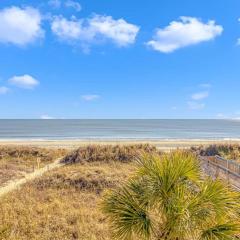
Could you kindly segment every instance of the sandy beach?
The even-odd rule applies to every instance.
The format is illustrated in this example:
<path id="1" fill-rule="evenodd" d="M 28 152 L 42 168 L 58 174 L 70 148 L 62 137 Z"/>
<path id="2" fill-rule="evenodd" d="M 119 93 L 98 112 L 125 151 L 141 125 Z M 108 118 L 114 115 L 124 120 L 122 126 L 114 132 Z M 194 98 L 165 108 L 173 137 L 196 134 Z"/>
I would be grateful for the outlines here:
<path id="1" fill-rule="evenodd" d="M 240 140 L 183 140 L 132 140 L 93 140 L 92 141 L 88 140 L 0 140 L 0 146 L 30 146 L 50 148 L 62 148 L 73 149 L 82 146 L 97 144 L 103 145 L 122 144 L 126 145 L 131 144 L 135 144 L 146 143 L 154 145 L 158 148 L 164 150 L 169 150 L 179 148 L 188 148 L 192 146 L 206 145 L 215 144 L 239 144 Z"/>

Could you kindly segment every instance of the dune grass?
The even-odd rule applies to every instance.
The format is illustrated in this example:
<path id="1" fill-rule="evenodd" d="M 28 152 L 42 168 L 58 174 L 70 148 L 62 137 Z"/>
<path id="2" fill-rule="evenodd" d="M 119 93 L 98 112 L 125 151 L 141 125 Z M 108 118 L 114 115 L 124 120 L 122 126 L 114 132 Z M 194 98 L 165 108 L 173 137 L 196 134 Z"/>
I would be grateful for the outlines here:
<path id="1" fill-rule="evenodd" d="M 136 170 L 136 165 L 135 158 L 140 156 L 143 152 L 159 154 L 156 148 L 148 145 L 120 146 L 102 146 L 93 145 L 86 147 L 82 147 L 68 154 L 62 160 L 66 165 L 45 174 L 40 178 L 28 183 L 21 188 L 1 198 L 0 205 L 0 240 L 24 240 L 28 239 L 35 240 L 69 240 L 73 239 L 90 240 L 112 240 L 112 234 L 106 217 L 102 212 L 100 207 L 105 191 L 116 189 L 122 185 L 127 179 L 133 175 Z M 27 153 L 28 157 L 22 155 L 22 159 L 35 159 L 35 155 Z M 51 161 L 49 157 L 44 163 Z M 31 160 L 28 164 L 31 166 Z"/>
<path id="2" fill-rule="evenodd" d="M 9 147 L 3 145 L 0 149 L 0 186 L 8 182 L 8 181 L 17 179 L 23 177 L 26 173 L 30 173 L 36 169 L 44 166 L 52 162 L 58 158 L 65 156 L 68 152 L 68 150 L 62 149 L 52 149 L 32 147 L 17 147 L 13 146 Z"/>
<path id="3" fill-rule="evenodd" d="M 0 204 L 0 239 L 16 240 L 35 239 L 40 239 L 44 240 L 53 239 L 74 239 L 95 240 L 104 239 L 108 240 L 112 239 L 108 227 L 106 220 L 99 208 L 99 204 L 102 198 L 103 191 L 107 189 L 112 189 L 116 187 L 131 175 L 135 168 L 134 161 L 135 157 L 142 153 L 151 151 L 156 152 L 156 148 L 144 145 L 111 146 L 113 145 L 101 146 L 94 145 L 86 147 L 82 147 L 67 155 L 63 160 L 67 165 L 47 173 L 42 177 L 27 184 L 22 188 L 2 198 Z"/>
<path id="4" fill-rule="evenodd" d="M 100 211 L 98 206 L 102 197 L 103 190 L 114 188 L 130 175 L 134 168 L 133 163 L 122 163 L 118 162 L 104 163 L 95 162 L 82 165 L 78 164 L 72 165 L 68 165 L 56 170 L 33 182 L 28 184 L 19 190 L 2 198 L 0 204 L 0 237 L 2 232 L 0 239 L 22 240 L 29 239 L 41 239 L 45 240 L 52 239 L 85 239 L 83 240 L 111 239 L 111 235 L 105 218 Z"/>
<path id="5" fill-rule="evenodd" d="M 81 147 L 67 155 L 66 157 L 62 159 L 62 162 L 68 164 L 81 163 L 96 162 L 94 161 L 103 162 L 110 162 L 114 161 L 121 162 L 128 162 L 132 161 L 142 154 L 143 153 L 158 153 L 158 151 L 155 146 L 152 146 L 148 144 L 135 144 L 133 145 L 90 145 L 85 147 Z"/>

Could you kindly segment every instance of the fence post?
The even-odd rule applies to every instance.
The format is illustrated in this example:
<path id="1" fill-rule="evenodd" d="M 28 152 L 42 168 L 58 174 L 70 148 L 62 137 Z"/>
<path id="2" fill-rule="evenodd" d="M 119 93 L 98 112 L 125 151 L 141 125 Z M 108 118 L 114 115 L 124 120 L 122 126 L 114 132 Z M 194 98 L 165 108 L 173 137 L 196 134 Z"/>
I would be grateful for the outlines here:
<path id="1" fill-rule="evenodd" d="M 229 160 L 227 158 L 227 182 L 229 185 L 229 169 L 230 171 L 229 166 Z"/>

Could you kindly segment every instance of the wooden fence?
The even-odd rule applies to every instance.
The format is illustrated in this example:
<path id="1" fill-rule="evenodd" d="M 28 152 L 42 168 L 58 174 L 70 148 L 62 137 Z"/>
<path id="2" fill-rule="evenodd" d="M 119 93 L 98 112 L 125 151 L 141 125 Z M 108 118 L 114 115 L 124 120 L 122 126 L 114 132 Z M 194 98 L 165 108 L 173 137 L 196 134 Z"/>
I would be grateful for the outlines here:
<path id="1" fill-rule="evenodd" d="M 206 174 L 214 178 L 221 178 L 225 180 L 237 190 L 240 191 L 240 164 L 235 161 L 225 159 L 219 156 L 207 157 L 200 156 L 199 158 L 203 169 Z"/>

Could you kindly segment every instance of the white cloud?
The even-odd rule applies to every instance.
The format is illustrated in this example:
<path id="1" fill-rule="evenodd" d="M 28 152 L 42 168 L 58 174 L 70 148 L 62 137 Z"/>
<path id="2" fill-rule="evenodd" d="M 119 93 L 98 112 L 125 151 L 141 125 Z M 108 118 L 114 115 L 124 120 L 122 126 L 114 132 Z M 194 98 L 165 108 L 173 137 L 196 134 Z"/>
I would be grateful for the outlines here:
<path id="1" fill-rule="evenodd" d="M 240 115 L 240 111 L 238 109 L 237 112 L 236 110 L 234 114 L 239 115 Z"/>
<path id="2" fill-rule="evenodd" d="M 37 9 L 31 7 L 21 8 L 14 6 L 0 10 L 0 43 L 8 43 L 23 46 L 44 37 L 44 32 L 41 26 L 42 17 L 40 13 Z"/>
<path id="3" fill-rule="evenodd" d="M 211 20 L 206 23 L 203 22 L 199 19 L 192 17 L 188 17 L 182 16 L 179 21 L 172 21 L 169 25 L 162 29 L 156 29 L 156 33 L 151 41 L 147 42 L 147 45 L 151 47 L 155 50 L 165 53 L 170 53 L 178 49 L 191 45 L 197 44 L 202 42 L 211 40 L 220 35 L 223 31 L 223 27 L 220 25 L 216 25 L 215 21 Z"/>
<path id="4" fill-rule="evenodd" d="M 88 95 L 82 95 L 81 98 L 86 101 L 92 101 L 97 99 L 101 97 L 100 96 L 95 94 L 90 94 Z"/>
<path id="5" fill-rule="evenodd" d="M 123 19 L 114 20 L 111 16 L 104 16 L 96 15 L 96 16 L 89 20 L 89 23 L 90 27 L 94 30 L 95 34 L 101 34 L 106 37 L 113 40 L 115 42 L 120 46 L 124 46 L 135 43 L 136 36 L 139 30 L 139 27 L 135 25 L 128 23 Z"/>
<path id="6" fill-rule="evenodd" d="M 189 109 L 194 110 L 200 110 L 205 108 L 205 104 L 203 103 L 201 103 L 193 101 L 189 101 L 188 104 Z"/>
<path id="7" fill-rule="evenodd" d="M 198 102 L 209 97 L 210 93 L 209 93 L 211 85 L 209 84 L 201 84 L 198 86 L 202 88 L 205 90 L 197 92 L 191 95 L 191 101 L 188 101 L 187 104 L 189 109 L 194 110 L 199 110 L 205 108 L 206 104 L 201 102 Z"/>
<path id="8" fill-rule="evenodd" d="M 240 38 L 238 38 L 237 41 L 237 45 L 240 45 Z M 238 20 L 240 23 L 240 18 Z"/>
<path id="9" fill-rule="evenodd" d="M 224 119 L 228 117 L 226 115 L 222 113 L 219 113 L 216 115 L 217 118 Z"/>
<path id="10" fill-rule="evenodd" d="M 59 0 L 49 0 L 47 4 L 53 8 L 58 9 L 62 7 L 63 6 L 65 6 L 67 8 L 71 8 L 78 12 L 81 11 L 82 8 L 80 3 L 78 1 L 72 0 L 66 0 L 63 4 L 63 1 Z"/>
<path id="11" fill-rule="evenodd" d="M 200 84 L 199 87 L 205 88 L 208 89 L 209 89 L 213 86 L 209 83 L 202 83 L 204 84 Z"/>
<path id="12" fill-rule="evenodd" d="M 66 18 L 60 17 L 55 17 L 51 24 L 51 28 L 53 33 L 58 36 L 59 39 L 68 41 L 76 40 L 81 37 L 82 31 L 82 23 L 81 21 L 71 20 L 67 20 Z"/>
<path id="13" fill-rule="evenodd" d="M 227 119 L 236 120 L 240 120 L 240 111 L 234 111 L 236 112 L 226 114 L 222 113 L 218 113 L 216 116 L 217 118 L 222 119 Z"/>
<path id="14" fill-rule="evenodd" d="M 207 91 L 204 91 L 200 92 L 192 94 L 191 98 L 194 100 L 201 100 L 207 98 L 209 96 L 209 92 Z"/>
<path id="15" fill-rule="evenodd" d="M 25 74 L 26 75 L 18 76 L 14 76 L 8 80 L 10 84 L 14 85 L 18 87 L 27 89 L 31 89 L 35 88 L 38 84 L 39 86 L 39 81 L 32 77 L 32 76 Z"/>
<path id="16" fill-rule="evenodd" d="M 79 2 L 71 0 L 67 0 L 65 3 L 65 5 L 66 7 L 75 9 L 77 12 L 81 11 L 82 8 Z"/>
<path id="17" fill-rule="evenodd" d="M 9 88 L 3 86 L 1 87 L 0 88 L 0 95 L 3 95 L 9 92 Z"/>
<path id="18" fill-rule="evenodd" d="M 61 1 L 59 0 L 49 0 L 48 3 L 51 7 L 56 8 L 60 8 L 61 6 Z"/>
<path id="19" fill-rule="evenodd" d="M 43 115 L 39 118 L 45 120 L 55 119 L 55 118 L 50 116 L 46 114 Z"/>
<path id="20" fill-rule="evenodd" d="M 93 17 L 86 19 L 78 19 L 74 17 L 70 20 L 68 20 L 62 16 L 58 16 L 53 19 L 51 26 L 52 31 L 60 40 L 64 40 L 70 42 L 79 42 L 85 45 L 88 45 L 92 43 L 101 42 L 108 40 L 110 40 L 120 47 L 123 47 L 134 43 L 137 35 L 139 31 L 139 27 L 135 25 L 128 23 L 124 19 L 120 19 L 116 20 L 109 16 L 94 15 Z"/>

